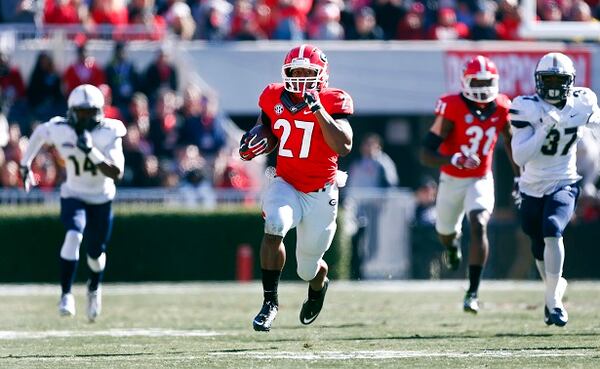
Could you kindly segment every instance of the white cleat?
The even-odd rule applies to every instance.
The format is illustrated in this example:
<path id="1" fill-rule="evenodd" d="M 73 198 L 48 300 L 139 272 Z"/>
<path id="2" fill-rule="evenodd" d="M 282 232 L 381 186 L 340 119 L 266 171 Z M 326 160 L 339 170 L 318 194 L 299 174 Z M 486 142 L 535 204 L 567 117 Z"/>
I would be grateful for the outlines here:
<path id="1" fill-rule="evenodd" d="M 59 303 L 59 314 L 62 316 L 75 316 L 76 313 L 74 296 L 70 293 L 67 293 L 62 295 Z"/>
<path id="2" fill-rule="evenodd" d="M 100 287 L 95 291 L 88 291 L 87 296 L 87 315 L 90 322 L 94 322 L 101 312 L 102 306 L 102 298 L 101 291 Z"/>

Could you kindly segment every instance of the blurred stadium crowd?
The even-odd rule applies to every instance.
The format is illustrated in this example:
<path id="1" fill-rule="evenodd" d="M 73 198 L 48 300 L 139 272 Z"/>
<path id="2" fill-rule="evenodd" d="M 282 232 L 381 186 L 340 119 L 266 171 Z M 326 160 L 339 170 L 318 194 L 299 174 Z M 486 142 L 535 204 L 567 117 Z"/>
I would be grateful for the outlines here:
<path id="1" fill-rule="evenodd" d="M 119 42 L 115 45 L 113 56 L 107 65 L 100 65 L 87 53 L 85 44 L 78 45 L 76 61 L 62 73 L 56 70 L 52 56 L 46 52 L 39 53 L 35 66 L 26 83 L 19 69 L 10 63 L 6 55 L 0 55 L 0 82 L 2 109 L 0 116 L 0 185 L 5 188 L 16 188 L 22 186 L 17 167 L 27 143 L 27 137 L 36 125 L 58 115 L 64 116 L 66 112 L 66 98 L 72 89 L 83 83 L 89 83 L 99 87 L 106 98 L 105 116 L 122 120 L 129 130 L 123 144 L 126 161 L 125 175 L 119 186 L 130 187 L 173 187 L 190 186 L 196 188 L 203 186 L 240 189 L 252 188 L 252 180 L 227 144 L 227 138 L 223 126 L 223 117 L 219 111 L 216 98 L 192 83 L 179 88 L 178 73 L 163 50 L 158 51 L 155 59 L 141 72 L 126 57 L 126 44 Z M 54 151 L 50 148 L 36 157 L 32 167 L 41 189 L 53 190 L 62 181 L 63 165 Z"/>
<path id="2" fill-rule="evenodd" d="M 2 0 L 0 7 L 0 20 L 5 23 L 28 23 L 40 26 L 80 26 L 87 33 L 93 33 L 95 28 L 110 25 L 112 38 L 133 39 L 161 39 L 170 33 L 182 39 L 225 40 L 258 40 L 262 39 L 293 40 L 311 39 L 318 40 L 447 40 L 460 39 L 483 40 L 520 40 L 517 32 L 521 19 L 518 0 L 268 0 L 14 0 Z M 537 0 L 537 15 L 540 20 L 553 21 L 597 21 L 600 17 L 600 2 L 596 0 Z M 135 35 L 126 29 L 137 28 Z"/>
<path id="3" fill-rule="evenodd" d="M 217 98 L 194 84 L 179 85 L 177 71 L 164 51 L 158 52 L 154 61 L 144 70 L 137 70 L 126 54 L 126 43 L 132 39 L 163 40 L 170 37 L 216 41 L 273 39 L 280 40 L 444 40 L 461 39 L 484 40 L 517 40 L 521 17 L 518 0 L 442 0 L 436 1 L 384 0 L 60 0 L 1 0 L 0 5 L 0 25 L 12 27 L 25 24 L 37 29 L 55 27 L 73 30 L 77 45 L 77 60 L 63 71 L 57 69 L 50 53 L 40 52 L 31 74 L 25 79 L 18 66 L 12 65 L 7 54 L 0 54 L 0 187 L 19 188 L 18 163 L 34 125 L 66 112 L 66 97 L 73 88 L 83 82 L 99 86 L 107 99 L 106 116 L 123 120 L 129 131 L 124 143 L 127 168 L 120 186 L 141 187 L 179 187 L 183 185 L 246 189 L 255 185 L 228 143 Z M 596 0 L 538 0 L 538 19 L 545 20 L 588 21 L 600 18 L 600 2 Z M 62 180 L 62 164 L 51 149 L 36 158 L 32 168 L 42 189 L 54 189 Z M 106 65 L 100 65 L 86 52 L 85 39 L 106 36 L 116 40 L 113 57 Z"/>

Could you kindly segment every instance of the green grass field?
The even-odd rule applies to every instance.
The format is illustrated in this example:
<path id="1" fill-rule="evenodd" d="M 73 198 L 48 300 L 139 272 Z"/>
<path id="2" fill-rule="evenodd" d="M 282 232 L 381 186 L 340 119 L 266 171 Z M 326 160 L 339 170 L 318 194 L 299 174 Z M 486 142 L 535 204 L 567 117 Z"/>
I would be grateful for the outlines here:
<path id="1" fill-rule="evenodd" d="M 567 306 L 570 316 L 570 323 L 563 328 L 545 326 L 542 320 L 542 283 L 484 281 L 481 290 L 482 311 L 476 316 L 463 313 L 461 309 L 464 282 L 401 282 L 357 283 L 332 281 L 323 312 L 312 326 L 302 326 L 298 319 L 299 308 L 306 294 L 305 283 L 283 283 L 280 288 L 280 312 L 270 333 L 260 333 L 252 331 L 251 322 L 262 301 L 260 284 L 211 283 L 115 285 L 105 285 L 103 314 L 95 324 L 88 323 L 85 317 L 84 287 L 76 287 L 78 315 L 73 318 L 59 318 L 56 307 L 58 286 L 0 286 L 0 368 L 429 368 L 600 368 L 600 282 L 571 282 L 567 291 Z"/>

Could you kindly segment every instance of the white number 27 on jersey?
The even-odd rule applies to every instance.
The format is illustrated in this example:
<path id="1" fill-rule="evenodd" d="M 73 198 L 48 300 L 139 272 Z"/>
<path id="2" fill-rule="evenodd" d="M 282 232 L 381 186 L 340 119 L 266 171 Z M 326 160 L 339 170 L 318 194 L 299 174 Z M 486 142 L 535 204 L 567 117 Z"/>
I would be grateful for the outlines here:
<path id="1" fill-rule="evenodd" d="M 298 158 L 307 158 L 310 151 L 312 133 L 314 126 L 314 122 L 297 120 L 294 120 L 294 124 L 295 128 L 303 130 L 302 141 L 300 151 Z M 295 157 L 291 149 L 285 147 L 291 133 L 292 127 L 289 121 L 284 119 L 278 119 L 274 125 L 274 129 L 278 129 L 282 128 L 283 132 L 280 141 L 278 152 L 279 155 L 285 157 Z"/>

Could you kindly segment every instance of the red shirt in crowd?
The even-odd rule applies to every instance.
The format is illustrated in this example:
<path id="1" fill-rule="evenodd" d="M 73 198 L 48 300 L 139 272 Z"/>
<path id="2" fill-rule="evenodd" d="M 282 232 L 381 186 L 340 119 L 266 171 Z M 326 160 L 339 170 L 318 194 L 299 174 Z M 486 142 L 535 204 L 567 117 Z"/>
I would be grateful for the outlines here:
<path id="1" fill-rule="evenodd" d="M 19 69 L 11 67 L 6 75 L 0 77 L 0 89 L 6 97 L 7 94 L 11 98 L 15 99 L 25 97 L 25 85 L 21 76 Z"/>
<path id="2" fill-rule="evenodd" d="M 58 0 L 46 0 L 44 10 L 44 23 L 49 24 L 76 24 L 80 23 L 80 19 L 78 13 L 77 7 L 73 3 L 72 1 L 64 5 L 57 4 Z"/>
<path id="3" fill-rule="evenodd" d="M 77 62 L 68 67 L 63 77 L 63 81 L 67 95 L 76 87 L 81 84 L 91 84 L 98 87 L 101 84 L 106 83 L 104 72 L 96 63 L 92 57 L 87 57 L 83 63 Z"/>

